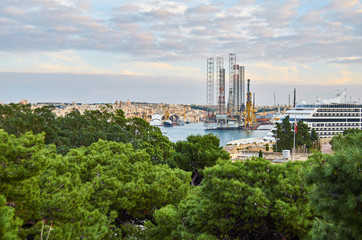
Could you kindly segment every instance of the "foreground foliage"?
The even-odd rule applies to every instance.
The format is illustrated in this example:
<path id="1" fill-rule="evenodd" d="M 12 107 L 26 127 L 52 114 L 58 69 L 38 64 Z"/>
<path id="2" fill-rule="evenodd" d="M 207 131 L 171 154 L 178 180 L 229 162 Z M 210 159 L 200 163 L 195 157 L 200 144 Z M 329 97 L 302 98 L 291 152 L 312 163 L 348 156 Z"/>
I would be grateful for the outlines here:
<path id="1" fill-rule="evenodd" d="M 308 182 L 315 185 L 315 189 L 312 193 L 311 200 L 317 211 L 321 213 L 323 218 L 322 220 L 317 220 L 312 231 L 312 237 L 315 239 L 362 239 L 362 231 L 361 227 L 362 223 L 362 192 L 361 188 L 362 184 L 362 175 L 361 171 L 362 155 L 362 131 L 352 131 L 343 136 L 339 135 L 333 139 L 333 149 L 336 151 L 334 155 L 329 155 L 315 154 L 312 159 L 313 166 L 311 170 L 307 175 Z"/>
<path id="2" fill-rule="evenodd" d="M 273 148 L 275 152 L 280 152 L 283 150 L 293 150 L 294 137 L 295 125 L 290 123 L 290 117 L 288 116 L 282 120 L 282 123 L 275 123 L 275 130 L 273 130 L 273 136 L 276 140 L 276 143 Z M 312 132 L 306 123 L 301 120 L 297 124 L 297 130 L 295 136 L 295 144 L 297 148 L 300 146 L 304 146 L 309 149 L 313 147 L 312 143 L 318 139 L 318 135 L 313 128 Z"/>
<path id="3" fill-rule="evenodd" d="M 120 236 L 132 235 L 130 229 L 142 224 L 144 220 L 150 218 L 155 210 L 169 203 L 178 203 L 186 194 L 188 190 L 188 182 L 189 174 L 177 169 L 173 170 L 165 165 L 152 165 L 150 157 L 144 150 L 134 150 L 131 145 L 127 145 L 120 143 L 100 141 L 86 148 L 75 149 L 70 151 L 65 157 L 59 156 L 49 170 L 45 173 L 42 188 L 47 190 L 50 194 L 45 195 L 44 209 L 48 209 L 49 218 L 64 222 L 65 226 L 70 225 L 67 233 L 71 239 L 82 236 L 87 236 L 87 239 L 108 239 L 115 233 Z M 79 224 L 74 230 L 73 220 Z M 83 220 L 87 220 L 86 224 L 80 224 Z M 61 237 L 64 232 L 59 232 Z M 112 228 L 117 229 L 112 232 Z"/>
<path id="4" fill-rule="evenodd" d="M 111 114 L 107 109 L 82 113 L 74 111 L 61 118 L 55 118 L 51 108 L 33 109 L 25 105 L 0 106 L 0 124 L 6 131 L 0 129 L 0 239 L 41 239 L 40 233 L 50 234 L 50 239 L 193 239 L 203 240 L 224 239 L 313 239 L 324 240 L 361 239 L 361 171 L 362 131 L 348 131 L 332 140 L 335 155 L 324 155 L 316 152 L 307 163 L 293 162 L 275 165 L 261 158 L 252 159 L 245 162 L 231 163 L 228 155 L 219 145 L 219 140 L 215 135 L 193 136 L 174 145 L 156 128 L 139 118 L 125 119 L 122 110 Z M 301 135 L 309 133 L 306 128 L 298 127 L 298 131 Z M 288 125 L 284 132 L 288 134 L 293 133 Z"/>
<path id="5" fill-rule="evenodd" d="M 13 135 L 8 135 L 7 133 L 0 129 L 0 185 L 0 194 L 4 195 L 9 203 L 14 206 L 18 214 L 17 215 L 23 219 L 25 223 L 35 218 L 40 218 L 39 214 L 40 210 L 41 191 L 39 183 L 39 177 L 50 164 L 50 159 L 55 158 L 55 150 L 54 146 L 46 146 L 44 143 L 44 134 L 34 135 L 29 132 L 20 136 L 18 138 Z"/>
<path id="6" fill-rule="evenodd" d="M 303 185 L 302 164 L 298 163 L 289 163 L 281 165 L 273 165 L 263 159 L 255 159 L 244 162 L 221 162 L 216 166 L 204 169 L 204 178 L 201 186 L 194 188 L 192 192 L 177 205 L 169 205 L 157 211 L 154 217 L 154 223 L 147 222 L 147 239 L 297 239 L 307 234 L 312 223 L 313 213 L 307 199 L 307 188 Z"/>
<path id="7" fill-rule="evenodd" d="M 173 152 L 173 143 L 168 140 L 161 132 L 159 128 L 151 126 L 145 121 L 139 118 L 126 119 L 123 111 L 119 109 L 115 110 L 111 107 L 104 106 L 101 110 L 86 111 L 82 114 L 76 109 L 68 113 L 63 117 L 56 117 L 52 111 L 54 107 L 44 107 L 32 109 L 30 105 L 16 104 L 11 104 L 7 105 L 0 105 L 0 128 L 11 134 L 18 136 L 27 132 L 31 131 L 36 134 L 45 132 L 45 144 L 55 144 L 58 153 L 65 155 L 70 149 L 89 145 L 101 139 L 109 141 L 113 141 L 127 143 L 131 143 L 135 149 L 145 149 L 150 155 L 152 160 L 155 164 L 164 163 L 171 164 Z"/>
<path id="8" fill-rule="evenodd" d="M 15 214 L 14 209 L 6 205 L 6 200 L 4 196 L 0 194 L 0 239 L 13 240 L 17 240 L 21 239 L 18 236 L 17 231 L 18 233 L 18 228 L 21 224 L 21 220 L 17 218 L 16 218 Z"/>
<path id="9" fill-rule="evenodd" d="M 86 147 L 72 149 L 64 156 L 56 154 L 55 147 L 44 145 L 44 136 L 27 133 L 18 138 L 0 130 L 0 178 L 1 182 L 0 193 L 7 197 L 7 202 L 12 204 L 17 215 L 24 223 L 18 234 L 23 239 L 27 237 L 39 238 L 42 219 L 54 225 L 51 235 L 51 239 L 120 239 L 136 235 L 145 220 L 150 219 L 154 211 L 168 204 L 177 204 L 188 193 L 190 174 L 178 169 L 172 169 L 165 165 L 154 165 L 146 150 L 136 150 L 129 144 L 103 141 L 101 140 Z M 9 219 L 13 217 L 7 213 Z"/>
<path id="10" fill-rule="evenodd" d="M 220 146 L 220 141 L 218 137 L 212 134 L 202 135 L 192 135 L 188 136 L 186 141 L 177 141 L 175 148 L 176 152 L 174 155 L 174 163 L 177 167 L 186 171 L 192 172 L 192 178 L 191 185 L 198 185 L 201 183 L 203 176 L 202 170 L 206 167 L 210 167 L 215 165 L 218 160 L 230 160 L 229 154 Z"/>

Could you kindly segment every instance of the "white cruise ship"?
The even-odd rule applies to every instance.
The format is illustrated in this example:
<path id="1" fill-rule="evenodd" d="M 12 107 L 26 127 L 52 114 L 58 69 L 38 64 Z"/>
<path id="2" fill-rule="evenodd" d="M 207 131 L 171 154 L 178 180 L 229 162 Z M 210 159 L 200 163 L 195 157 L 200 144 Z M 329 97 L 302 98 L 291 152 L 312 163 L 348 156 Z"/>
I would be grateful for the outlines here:
<path id="1" fill-rule="evenodd" d="M 289 115 L 291 123 L 302 120 L 306 124 L 312 129 L 315 129 L 320 138 L 332 137 L 341 133 L 347 129 L 362 129 L 362 104 L 350 101 L 346 101 L 345 92 L 337 94 L 336 98 L 321 101 L 319 100 L 313 104 L 306 104 L 305 102 L 301 102 L 294 108 L 289 109 L 286 113 L 278 122 L 281 123 L 284 118 Z M 272 133 L 269 133 L 267 138 L 272 137 Z"/>

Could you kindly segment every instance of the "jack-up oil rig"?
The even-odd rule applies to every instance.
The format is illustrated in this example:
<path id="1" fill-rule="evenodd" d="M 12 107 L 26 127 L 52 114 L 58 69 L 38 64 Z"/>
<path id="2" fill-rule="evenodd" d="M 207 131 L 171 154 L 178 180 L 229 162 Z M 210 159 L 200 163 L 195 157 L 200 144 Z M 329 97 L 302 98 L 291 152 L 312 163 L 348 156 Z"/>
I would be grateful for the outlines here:
<path id="1" fill-rule="evenodd" d="M 248 79 L 247 87 L 246 100 L 245 99 L 245 67 L 238 64 L 236 64 L 236 54 L 230 53 L 229 56 L 229 93 L 227 105 L 225 99 L 225 74 L 224 61 L 223 57 L 216 57 L 216 93 L 217 105 L 214 104 L 215 88 L 215 81 L 214 77 L 215 67 L 215 58 L 207 58 L 207 105 L 209 109 L 215 109 L 212 111 L 208 111 L 204 121 L 205 128 L 209 130 L 255 129 L 257 126 L 255 111 L 255 92 L 254 95 L 254 99 L 252 102 L 252 94 L 250 91 L 250 79 Z"/>

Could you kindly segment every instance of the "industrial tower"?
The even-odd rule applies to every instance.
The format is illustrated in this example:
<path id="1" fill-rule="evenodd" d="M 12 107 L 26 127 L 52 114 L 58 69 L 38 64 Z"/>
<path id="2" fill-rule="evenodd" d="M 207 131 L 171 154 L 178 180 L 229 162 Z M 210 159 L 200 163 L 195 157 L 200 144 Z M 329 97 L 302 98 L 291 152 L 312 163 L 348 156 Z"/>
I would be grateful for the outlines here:
<path id="1" fill-rule="evenodd" d="M 207 87 L 206 102 L 208 106 L 210 106 L 214 105 L 214 58 L 207 58 Z"/>
<path id="2" fill-rule="evenodd" d="M 245 108 L 245 67 L 238 64 L 236 64 L 236 54 L 230 53 L 229 56 L 229 89 L 228 108 L 228 112 L 233 115 L 239 114 L 243 112 Z"/>
<path id="3" fill-rule="evenodd" d="M 245 68 L 244 66 L 240 66 L 237 64 L 233 66 L 234 70 L 233 81 L 233 93 L 232 95 L 234 96 L 233 101 L 233 114 L 238 114 L 242 113 L 245 109 L 245 105 L 244 101 L 245 97 L 244 98 L 245 86 Z"/>
<path id="4" fill-rule="evenodd" d="M 218 114 L 224 114 L 228 113 L 232 115 L 238 115 L 244 112 L 245 108 L 245 67 L 236 64 L 236 54 L 230 53 L 229 56 L 229 96 L 226 109 L 226 89 L 225 80 L 226 78 L 224 64 L 224 58 L 219 56 L 216 59 L 212 58 L 207 58 L 207 89 L 206 102 L 208 106 L 214 106 L 215 84 L 214 74 L 216 64 L 216 103 L 218 106 Z"/>
<path id="5" fill-rule="evenodd" d="M 238 106 L 240 106 L 240 76 L 239 74 L 240 70 L 240 66 L 237 64 L 236 63 L 233 67 L 234 74 L 233 75 L 233 102 L 232 100 L 233 104 L 232 111 L 230 112 L 234 113 L 234 114 L 239 112 Z"/>
<path id="6" fill-rule="evenodd" d="M 228 111 L 230 114 L 234 113 L 235 103 L 234 99 L 235 97 L 235 84 L 234 77 L 236 70 L 235 72 L 236 58 L 236 54 L 230 53 L 229 56 L 229 88 L 228 107 Z"/>
<path id="7" fill-rule="evenodd" d="M 294 87 L 294 95 L 293 108 L 297 107 L 296 106 L 296 90 Z"/>
<path id="8" fill-rule="evenodd" d="M 254 123 L 255 125 L 256 123 L 255 107 L 254 109 L 255 102 L 253 105 L 252 101 L 252 94 L 250 91 L 250 79 L 248 79 L 247 82 L 247 95 L 246 108 L 244 113 L 245 117 L 245 127 L 252 127 Z"/>
<path id="9" fill-rule="evenodd" d="M 221 57 L 217 57 L 216 61 L 217 81 L 217 89 L 218 109 L 218 113 L 221 114 L 225 114 L 225 78 L 224 59 Z"/>
<path id="10" fill-rule="evenodd" d="M 241 94 L 240 97 L 240 103 L 238 111 L 241 111 L 239 112 L 243 113 L 245 109 L 245 68 L 244 66 L 240 66 L 240 74 L 239 72 L 240 78 L 240 89 L 237 91 Z"/>

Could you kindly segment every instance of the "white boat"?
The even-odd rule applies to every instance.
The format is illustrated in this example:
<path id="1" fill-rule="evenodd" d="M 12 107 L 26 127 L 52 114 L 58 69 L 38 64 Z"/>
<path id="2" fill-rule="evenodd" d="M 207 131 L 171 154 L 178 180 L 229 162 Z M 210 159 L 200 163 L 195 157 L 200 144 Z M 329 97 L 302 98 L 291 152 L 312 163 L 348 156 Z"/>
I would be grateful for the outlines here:
<path id="1" fill-rule="evenodd" d="M 162 117 L 162 115 L 156 114 L 154 115 L 153 115 L 151 120 L 150 123 L 151 126 L 163 126 Z"/>
<path id="2" fill-rule="evenodd" d="M 280 111 L 280 107 L 278 104 L 278 112 L 274 114 L 273 115 L 271 119 L 271 122 L 274 123 L 278 122 L 283 116 Z"/>
<path id="3" fill-rule="evenodd" d="M 274 125 L 272 124 L 268 124 L 264 125 L 260 125 L 257 129 L 258 130 L 269 130 L 273 129 Z"/>

